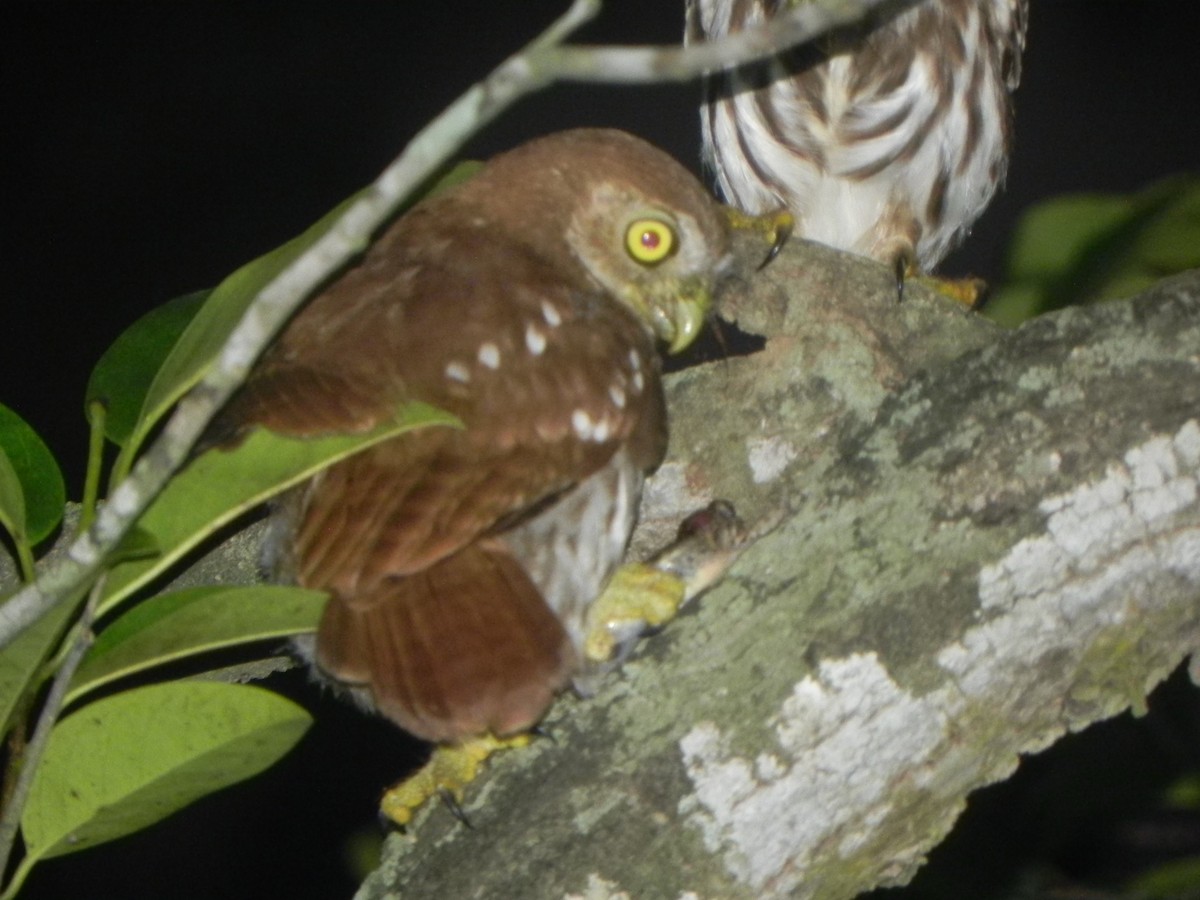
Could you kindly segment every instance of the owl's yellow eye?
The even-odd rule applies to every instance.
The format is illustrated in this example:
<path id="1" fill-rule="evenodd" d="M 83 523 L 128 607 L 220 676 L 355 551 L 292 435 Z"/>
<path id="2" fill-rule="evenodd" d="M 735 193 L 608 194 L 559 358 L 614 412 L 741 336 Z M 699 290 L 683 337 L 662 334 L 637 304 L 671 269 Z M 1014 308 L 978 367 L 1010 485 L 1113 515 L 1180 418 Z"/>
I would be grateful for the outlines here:
<path id="1" fill-rule="evenodd" d="M 673 228 L 662 220 L 645 218 L 636 220 L 629 225 L 626 234 L 626 248 L 633 260 L 646 265 L 656 265 L 672 254 L 676 248 L 676 240 Z"/>

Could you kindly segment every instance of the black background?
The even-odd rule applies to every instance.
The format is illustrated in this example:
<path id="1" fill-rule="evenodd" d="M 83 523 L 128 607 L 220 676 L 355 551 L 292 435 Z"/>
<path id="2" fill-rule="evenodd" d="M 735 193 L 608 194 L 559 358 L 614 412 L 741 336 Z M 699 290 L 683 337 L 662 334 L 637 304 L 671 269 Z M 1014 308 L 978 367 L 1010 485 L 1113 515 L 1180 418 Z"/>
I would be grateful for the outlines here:
<path id="1" fill-rule="evenodd" d="M 285 241 L 376 175 L 422 124 L 565 9 L 566 0 L 520 2 L 228 2 L 204 3 L 9 3 L 0 17 L 4 235 L 0 260 L 0 399 L 30 421 L 64 463 L 72 497 L 80 491 L 86 432 L 81 399 L 91 364 L 128 323 L 167 298 L 214 284 L 237 266 Z M 943 271 L 1001 280 L 1004 248 L 1019 211 L 1036 200 L 1067 191 L 1134 190 L 1167 174 L 1200 168 L 1200 9 L 1186 1 L 1033 0 L 1024 82 L 1018 96 L 1017 143 L 1006 189 Z M 377 789 L 395 776 L 411 749 L 396 731 L 357 715 L 297 682 L 287 686 L 318 714 L 318 727 L 284 763 L 252 784 L 215 796 L 143 835 L 44 866 L 29 881 L 27 896 L 156 897 L 347 896 L 355 883 L 341 856 L 350 833 L 372 834 Z M 613 125 L 641 134 L 699 170 L 694 85 L 632 88 L 561 86 L 525 100 L 468 146 L 467 155 L 481 158 L 536 134 L 574 125 Z M 681 2 L 612 2 L 580 40 L 633 43 L 672 42 L 681 30 Z"/>

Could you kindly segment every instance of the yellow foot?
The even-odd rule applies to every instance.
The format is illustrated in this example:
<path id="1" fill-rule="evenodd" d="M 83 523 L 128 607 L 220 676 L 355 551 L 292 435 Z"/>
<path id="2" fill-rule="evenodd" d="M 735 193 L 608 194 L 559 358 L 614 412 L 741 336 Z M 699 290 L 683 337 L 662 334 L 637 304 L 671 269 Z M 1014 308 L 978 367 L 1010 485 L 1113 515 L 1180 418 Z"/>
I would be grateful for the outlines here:
<path id="1" fill-rule="evenodd" d="M 907 281 L 916 282 L 972 310 L 978 309 L 986 299 L 987 285 L 984 280 L 971 277 L 952 279 L 923 274 L 910 262 L 906 262 L 904 257 L 899 257 L 896 263 L 899 299 L 903 300 L 904 286 Z"/>
<path id="2" fill-rule="evenodd" d="M 748 544 L 750 536 L 730 503 L 716 500 L 706 508 L 688 517 L 681 526 L 677 540 L 646 563 L 627 564 L 618 569 L 602 594 L 589 608 L 584 653 L 589 662 L 600 663 L 611 660 L 620 648 L 647 628 L 659 627 L 674 618 L 683 604 L 716 582 Z"/>
<path id="3" fill-rule="evenodd" d="M 403 827 L 411 822 L 417 810 L 430 798 L 449 796 L 456 803 L 461 802 L 465 789 L 477 776 L 485 760 L 498 750 L 527 746 L 531 739 L 528 733 L 501 739 L 490 734 L 458 743 L 438 746 L 427 763 L 410 777 L 387 790 L 380 803 L 380 813 L 389 820 Z"/>
<path id="4" fill-rule="evenodd" d="M 588 624 L 584 647 L 585 655 L 590 662 L 604 662 L 613 658 L 619 646 L 634 638 L 647 627 L 654 627 L 664 624 L 675 616 L 686 597 L 686 584 L 679 577 L 644 563 L 630 563 L 619 568 L 601 595 L 588 610 Z"/>
<path id="5" fill-rule="evenodd" d="M 775 258 L 790 237 L 795 227 L 795 219 L 785 208 L 760 215 L 753 215 L 729 206 L 722 206 L 723 211 L 731 227 L 736 230 L 756 232 L 762 235 L 770 247 L 767 255 L 759 265 L 759 269 L 763 268 Z"/>

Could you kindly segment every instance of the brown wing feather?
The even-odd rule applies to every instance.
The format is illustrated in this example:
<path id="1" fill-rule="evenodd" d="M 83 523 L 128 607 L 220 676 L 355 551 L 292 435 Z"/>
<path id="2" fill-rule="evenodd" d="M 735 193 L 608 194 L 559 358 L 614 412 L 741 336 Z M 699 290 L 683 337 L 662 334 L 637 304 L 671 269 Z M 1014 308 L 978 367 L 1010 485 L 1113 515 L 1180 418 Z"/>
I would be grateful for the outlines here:
<path id="1" fill-rule="evenodd" d="M 370 685 L 377 708 L 412 734 L 436 742 L 489 731 L 502 735 L 524 730 L 536 723 L 557 692 L 565 686 L 575 666 L 573 650 L 557 617 L 551 612 L 522 568 L 503 549 L 477 542 L 412 576 L 382 580 L 371 589 L 367 602 L 349 603 L 337 596 L 325 609 L 317 658 L 320 665 L 346 682 Z"/>
<path id="2" fill-rule="evenodd" d="M 217 433 L 234 436 L 255 424 L 296 435 L 365 430 L 393 415 L 399 403 L 420 399 L 460 417 L 465 427 L 420 430 L 377 445 L 326 470 L 283 506 L 292 538 L 283 553 L 299 584 L 333 592 L 317 636 L 317 661 L 338 680 L 367 685 L 381 711 L 418 736 L 443 741 L 486 730 L 507 733 L 535 723 L 575 666 L 573 644 L 522 566 L 499 543 L 488 540 L 607 464 L 619 446 L 628 445 L 637 464 L 648 469 L 660 460 L 666 439 L 657 358 L 648 329 L 574 271 L 551 264 L 525 245 L 507 241 L 454 207 L 453 196 L 414 211 L 393 225 L 361 260 L 317 297 L 289 324 L 227 411 Z"/>
<path id="3" fill-rule="evenodd" d="M 302 310 L 264 357 L 223 418 L 219 431 L 230 435 L 257 423 L 283 433 L 302 435 L 365 430 L 393 415 L 398 405 L 417 398 L 460 417 L 466 430 L 434 429 L 412 433 L 353 457 L 314 481 L 303 502 L 294 555 L 303 583 L 349 592 L 380 577 L 417 571 L 600 469 L 643 420 L 657 421 L 661 399 L 657 357 L 646 329 L 625 309 L 599 296 L 597 289 L 485 227 L 464 225 L 451 197 L 422 207 L 392 225 L 362 260 Z M 648 469 L 660 459 L 666 437 L 661 423 L 639 435 L 641 462 Z"/>

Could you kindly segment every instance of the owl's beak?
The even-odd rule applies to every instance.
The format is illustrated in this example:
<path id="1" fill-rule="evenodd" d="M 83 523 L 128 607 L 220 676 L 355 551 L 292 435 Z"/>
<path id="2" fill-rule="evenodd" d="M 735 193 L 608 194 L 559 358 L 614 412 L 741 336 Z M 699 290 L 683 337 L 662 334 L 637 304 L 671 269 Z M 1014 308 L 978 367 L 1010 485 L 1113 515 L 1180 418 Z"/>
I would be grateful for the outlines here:
<path id="1" fill-rule="evenodd" d="M 691 345 L 699 334 L 705 323 L 712 305 L 712 296 L 710 287 L 705 283 L 679 294 L 672 305 L 670 314 L 656 323 L 659 336 L 668 345 L 668 352 L 673 355 L 681 352 Z"/>

